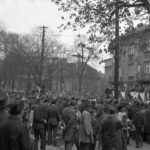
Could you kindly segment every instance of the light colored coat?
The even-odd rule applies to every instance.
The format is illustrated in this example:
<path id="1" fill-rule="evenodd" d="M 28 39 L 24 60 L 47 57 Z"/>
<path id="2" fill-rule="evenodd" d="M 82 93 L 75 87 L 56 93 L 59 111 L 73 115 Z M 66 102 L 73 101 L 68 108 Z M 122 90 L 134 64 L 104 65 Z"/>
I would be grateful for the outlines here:
<path id="1" fill-rule="evenodd" d="M 91 143 L 93 138 L 93 135 L 92 122 L 90 114 L 88 111 L 84 110 L 82 113 L 81 118 L 81 123 L 80 127 L 79 136 L 80 142 L 85 143 Z"/>
<path id="2" fill-rule="evenodd" d="M 34 111 L 32 109 L 29 115 L 29 125 L 32 126 L 33 124 Z"/>

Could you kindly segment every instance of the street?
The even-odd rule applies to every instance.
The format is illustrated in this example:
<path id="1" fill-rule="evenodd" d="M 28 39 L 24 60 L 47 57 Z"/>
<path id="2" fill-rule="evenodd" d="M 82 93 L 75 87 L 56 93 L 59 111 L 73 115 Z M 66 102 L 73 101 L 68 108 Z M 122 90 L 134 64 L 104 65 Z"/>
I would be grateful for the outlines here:
<path id="1" fill-rule="evenodd" d="M 139 148 L 135 148 L 135 145 L 133 141 L 132 141 L 130 145 L 129 145 L 127 150 L 138 150 L 136 149 L 143 150 L 150 150 L 150 145 L 149 145 L 145 143 L 144 142 L 143 147 Z M 64 150 L 64 146 L 57 147 L 49 146 L 48 146 L 46 150 Z M 74 145 L 73 150 L 76 150 L 76 148 Z M 98 148 L 95 149 L 98 150 Z"/>

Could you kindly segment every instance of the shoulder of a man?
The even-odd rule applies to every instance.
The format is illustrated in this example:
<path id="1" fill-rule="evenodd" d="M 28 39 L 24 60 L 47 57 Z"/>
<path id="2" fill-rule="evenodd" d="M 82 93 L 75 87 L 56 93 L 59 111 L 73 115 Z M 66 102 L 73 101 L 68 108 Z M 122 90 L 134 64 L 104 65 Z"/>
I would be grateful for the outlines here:
<path id="1" fill-rule="evenodd" d="M 9 115 L 8 111 L 6 110 L 2 110 L 4 111 L 0 111 L 0 122 L 4 120 L 8 119 Z"/>

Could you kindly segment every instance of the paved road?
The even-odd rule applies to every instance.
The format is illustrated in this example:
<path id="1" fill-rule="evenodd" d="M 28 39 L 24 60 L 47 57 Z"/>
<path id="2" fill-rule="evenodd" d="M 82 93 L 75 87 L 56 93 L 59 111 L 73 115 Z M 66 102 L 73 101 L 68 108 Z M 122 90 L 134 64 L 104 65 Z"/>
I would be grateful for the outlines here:
<path id="1" fill-rule="evenodd" d="M 132 143 L 128 146 L 128 150 L 150 150 L 150 145 L 149 145 L 145 143 L 144 144 L 142 148 L 137 148 L 139 149 L 135 148 L 135 143 L 134 142 L 130 142 Z M 64 146 L 58 147 L 56 147 L 48 146 L 46 150 L 64 150 Z M 74 150 L 76 150 L 75 146 L 73 149 Z M 100 150 L 98 148 L 95 150 Z"/>

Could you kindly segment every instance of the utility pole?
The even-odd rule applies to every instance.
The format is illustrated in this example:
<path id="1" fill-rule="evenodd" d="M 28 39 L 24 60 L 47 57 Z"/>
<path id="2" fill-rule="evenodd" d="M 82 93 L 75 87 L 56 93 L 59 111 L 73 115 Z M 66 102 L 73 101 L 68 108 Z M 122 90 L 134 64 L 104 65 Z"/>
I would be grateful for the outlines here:
<path id="1" fill-rule="evenodd" d="M 115 48 L 115 66 L 114 81 L 115 95 L 115 99 L 118 100 L 119 96 L 119 0 L 116 0 L 116 4 L 115 5 L 116 9 L 115 16 L 116 17 L 115 24 L 116 31 L 114 32 L 116 32 L 115 35 L 116 36 L 115 43 L 116 41 Z"/>
<path id="2" fill-rule="evenodd" d="M 45 47 L 45 35 L 46 29 L 49 27 L 43 26 L 39 28 L 43 29 L 42 30 L 42 46 L 40 60 L 40 70 L 39 81 L 42 92 L 44 92 L 43 81 L 43 67 L 44 61 Z"/>
<path id="3" fill-rule="evenodd" d="M 79 86 L 78 93 L 81 94 L 82 92 L 82 84 L 83 80 L 82 82 L 83 78 L 84 66 L 84 45 L 81 41 L 80 45 L 81 47 L 81 55 L 78 56 L 81 57 L 81 70 L 79 70 Z M 80 67 L 80 64 L 79 65 Z"/>

